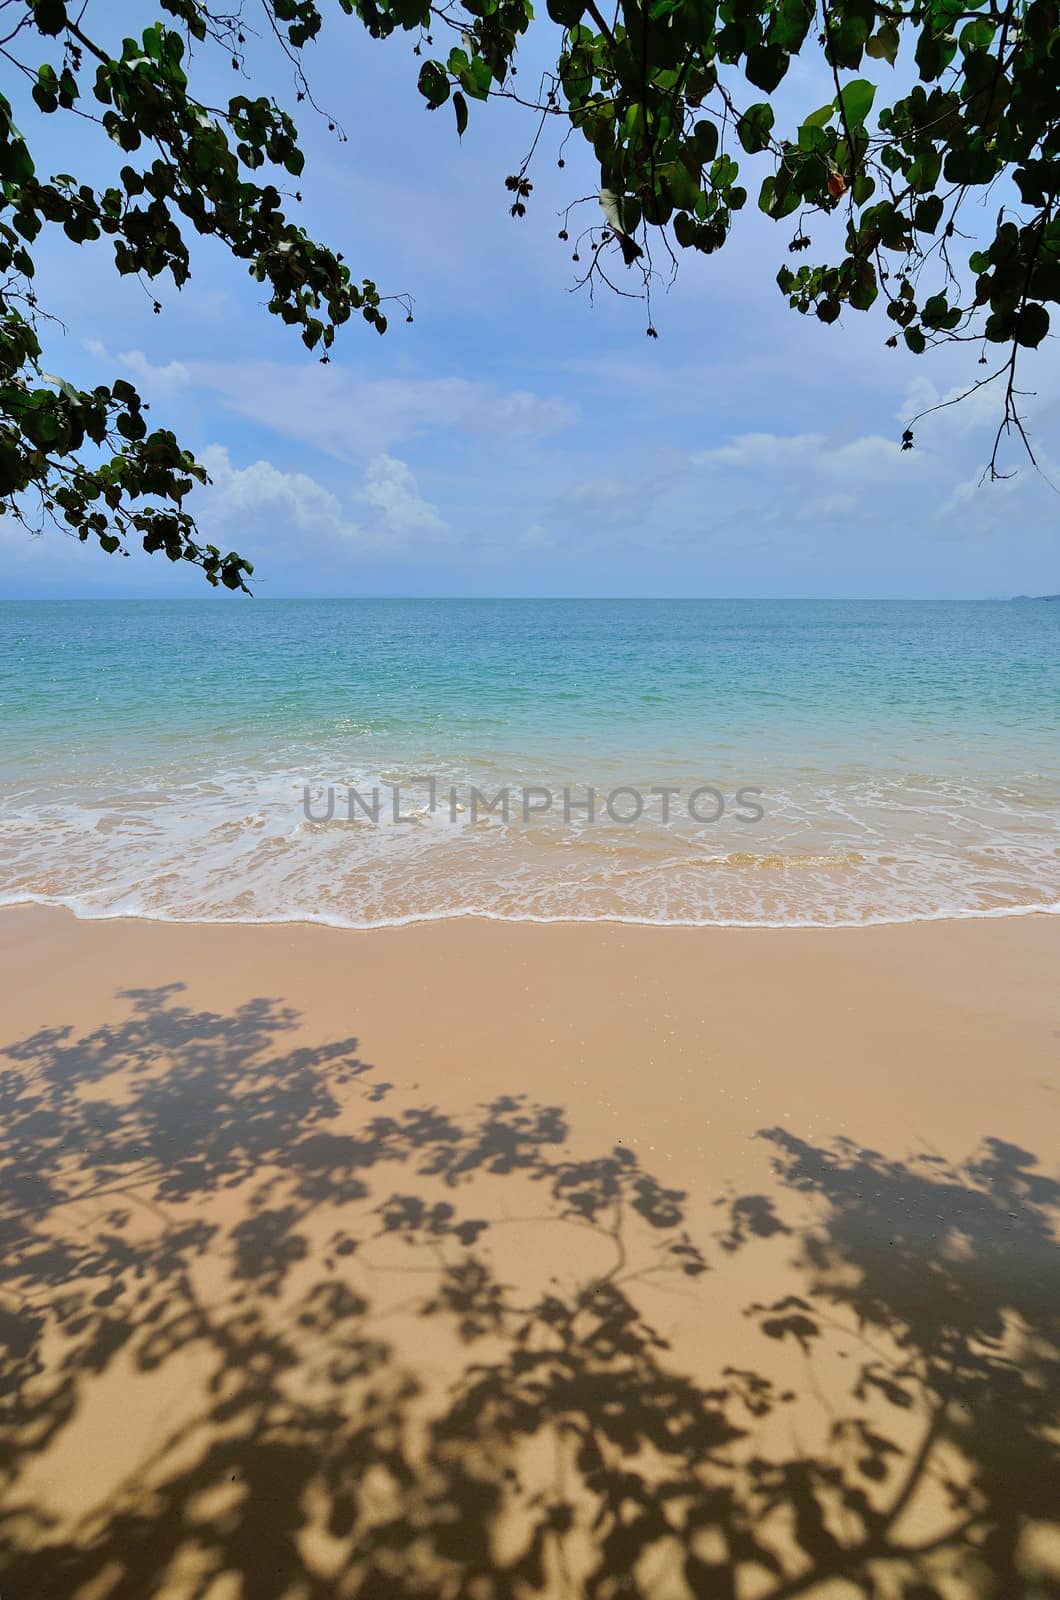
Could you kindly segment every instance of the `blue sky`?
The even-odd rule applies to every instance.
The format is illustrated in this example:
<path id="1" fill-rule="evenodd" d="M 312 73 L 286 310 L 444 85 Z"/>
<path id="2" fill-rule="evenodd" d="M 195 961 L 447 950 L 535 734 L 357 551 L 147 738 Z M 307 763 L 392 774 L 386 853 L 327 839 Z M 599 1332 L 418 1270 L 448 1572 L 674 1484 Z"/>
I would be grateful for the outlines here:
<path id="1" fill-rule="evenodd" d="M 534 132 L 530 114 L 510 105 L 473 106 L 469 131 L 458 143 L 451 108 L 428 114 L 417 94 L 410 39 L 373 43 L 355 22 L 341 18 L 307 55 L 316 96 L 339 115 L 350 140 L 340 145 L 304 106 L 298 108 L 308 159 L 300 217 L 383 290 L 414 296 L 414 324 L 397 309 L 386 337 L 351 323 L 325 368 L 262 309 L 260 288 L 209 242 L 198 247 L 192 283 L 180 294 L 163 282 L 159 317 L 141 286 L 113 275 L 107 243 L 81 248 L 50 238 L 41 252 L 40 297 L 67 325 L 49 341 L 46 365 L 87 384 L 130 375 L 163 422 L 205 459 L 215 483 L 194 497 L 203 534 L 253 557 L 259 595 L 547 595 L 982 596 L 1060 590 L 1060 497 L 1011 450 L 1015 479 L 978 488 L 1000 398 L 989 394 L 922 423 L 912 453 L 897 449 L 904 420 L 978 374 L 968 347 L 919 358 L 883 346 L 892 327 L 880 313 L 847 313 L 830 328 L 789 311 L 774 282 L 792 225 L 768 223 L 750 204 L 725 251 L 707 260 L 683 253 L 677 283 L 658 282 L 651 341 L 639 303 L 570 292 L 576 270 L 557 234 L 564 203 L 593 189 L 592 168 L 572 138 L 559 172 L 553 146 L 542 140 L 527 218 L 512 220 L 503 178 L 517 168 Z M 36 540 L 0 522 L 0 596 L 199 595 L 203 580 L 156 557 L 111 558 L 51 532 Z M 1025 364 L 1026 410 L 1045 470 L 1060 484 L 1060 372 L 1052 339 Z M 42 167 L 66 171 L 74 160 L 63 142 L 76 130 L 78 163 L 102 177 L 113 157 L 85 125 L 16 108 Z M 831 97 L 819 68 L 796 63 L 784 94 L 805 112 Z M 192 87 L 205 99 L 236 91 L 236 75 L 204 60 Z M 262 47 L 263 83 L 289 104 L 289 69 Z M 521 79 L 533 84 L 542 58 L 528 52 Z M 761 165 L 740 154 L 756 194 Z"/>

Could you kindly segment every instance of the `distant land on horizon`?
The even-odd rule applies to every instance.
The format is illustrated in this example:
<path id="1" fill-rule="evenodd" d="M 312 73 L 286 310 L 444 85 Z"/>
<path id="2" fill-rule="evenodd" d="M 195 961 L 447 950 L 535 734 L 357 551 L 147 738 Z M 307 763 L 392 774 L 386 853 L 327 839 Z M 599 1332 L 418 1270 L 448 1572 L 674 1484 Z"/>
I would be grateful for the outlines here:
<path id="1" fill-rule="evenodd" d="M 1012 597 L 1017 601 L 1060 601 L 1060 592 L 1055 594 L 1035 595 L 1019 595 Z"/>

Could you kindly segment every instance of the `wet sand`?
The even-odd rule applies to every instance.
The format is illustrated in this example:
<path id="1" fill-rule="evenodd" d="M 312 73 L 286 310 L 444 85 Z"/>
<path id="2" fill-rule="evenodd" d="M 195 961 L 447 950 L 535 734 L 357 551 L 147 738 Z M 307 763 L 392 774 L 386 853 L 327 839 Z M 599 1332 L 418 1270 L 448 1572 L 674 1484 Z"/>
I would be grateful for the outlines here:
<path id="1" fill-rule="evenodd" d="M 1060 918 L 1033 917 L 831 931 L 508 925 L 469 921 L 372 931 L 77 921 L 62 911 L 20 907 L 0 913 L 4 990 L 0 1107 L 0 1595 L 68 1600 L 270 1600 L 645 1596 L 651 1600 L 1060 1595 Z"/>

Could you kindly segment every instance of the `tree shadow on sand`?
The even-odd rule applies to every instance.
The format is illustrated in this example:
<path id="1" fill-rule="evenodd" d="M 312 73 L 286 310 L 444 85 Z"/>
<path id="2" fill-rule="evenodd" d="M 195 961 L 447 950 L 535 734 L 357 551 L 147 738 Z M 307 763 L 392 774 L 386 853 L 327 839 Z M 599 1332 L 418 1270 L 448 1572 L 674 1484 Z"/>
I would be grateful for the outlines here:
<path id="1" fill-rule="evenodd" d="M 225 1016 L 188 1009 L 173 986 L 130 993 L 127 1019 L 84 1036 L 49 1029 L 6 1049 L 0 1084 L 0 1584 L 4 1600 L 336 1600 L 518 1600 L 531 1595 L 769 1600 L 798 1595 L 914 1600 L 1060 1596 L 1060 1188 L 1026 1152 L 991 1138 L 960 1168 L 929 1152 L 900 1162 L 843 1140 L 821 1149 L 778 1129 L 765 1133 L 773 1164 L 764 1190 L 695 1209 L 707 1238 L 692 1238 L 689 1197 L 658 1182 L 627 1148 L 586 1159 L 561 1108 L 509 1096 L 456 1116 L 396 1088 L 359 1058 L 352 1038 L 315 1050 L 292 1044 L 297 1015 L 263 999 Z M 723 1272 L 758 1266 L 735 1358 L 714 1330 Z M 651 1307 L 696 1337 L 665 1338 Z"/>

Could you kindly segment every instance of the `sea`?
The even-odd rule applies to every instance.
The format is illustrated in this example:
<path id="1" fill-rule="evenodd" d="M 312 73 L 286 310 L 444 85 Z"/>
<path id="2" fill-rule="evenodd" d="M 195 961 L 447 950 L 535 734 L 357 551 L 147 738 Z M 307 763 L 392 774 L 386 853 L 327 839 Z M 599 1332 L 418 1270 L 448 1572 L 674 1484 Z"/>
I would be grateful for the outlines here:
<path id="1" fill-rule="evenodd" d="M 83 917 L 131 916 L 178 921 L 311 922 L 357 929 L 468 915 L 510 920 L 814 927 L 1050 912 L 1060 910 L 1060 604 L 1034 601 L 225 599 L 0 603 L 0 903 L 62 904 Z"/>

